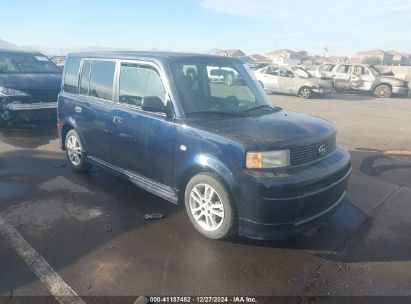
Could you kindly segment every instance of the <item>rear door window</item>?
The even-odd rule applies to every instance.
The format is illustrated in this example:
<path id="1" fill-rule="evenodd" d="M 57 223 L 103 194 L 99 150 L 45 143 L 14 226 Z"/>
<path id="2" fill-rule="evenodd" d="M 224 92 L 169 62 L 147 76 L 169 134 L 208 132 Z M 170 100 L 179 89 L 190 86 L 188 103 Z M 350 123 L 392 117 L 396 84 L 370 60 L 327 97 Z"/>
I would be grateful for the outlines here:
<path id="1" fill-rule="evenodd" d="M 78 78 L 80 63 L 80 58 L 73 57 L 69 57 L 66 64 L 63 89 L 64 92 L 72 93 L 76 94 L 77 93 L 78 83 Z"/>
<path id="2" fill-rule="evenodd" d="M 105 99 L 110 100 L 112 99 L 113 90 L 113 86 L 115 67 L 116 63 L 114 61 L 110 61 L 94 60 L 92 64 L 90 76 L 89 87 L 89 96 L 91 96 Z"/>
<path id="3" fill-rule="evenodd" d="M 368 75 L 369 73 L 369 71 L 362 66 L 355 66 L 354 70 L 354 74 L 359 75 Z"/>

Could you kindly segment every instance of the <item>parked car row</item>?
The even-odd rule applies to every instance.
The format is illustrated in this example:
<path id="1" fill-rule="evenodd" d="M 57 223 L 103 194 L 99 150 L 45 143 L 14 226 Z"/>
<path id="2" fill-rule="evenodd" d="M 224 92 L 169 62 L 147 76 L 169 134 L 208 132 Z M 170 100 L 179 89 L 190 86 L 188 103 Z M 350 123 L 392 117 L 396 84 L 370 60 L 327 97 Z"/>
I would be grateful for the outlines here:
<path id="1" fill-rule="evenodd" d="M 358 64 L 335 64 L 327 63 L 319 67 L 312 73 L 299 66 L 284 66 L 265 64 L 253 66 L 254 75 L 266 92 L 275 93 L 295 94 L 303 98 L 310 98 L 318 96 L 324 96 L 332 92 L 339 91 L 372 92 L 375 96 L 388 98 L 395 94 L 404 97 L 408 95 L 408 82 L 391 76 L 392 74 L 382 73 L 375 66 Z M 43 120 L 55 119 L 57 95 L 60 89 L 62 70 L 50 59 L 38 52 L 30 52 L 6 50 L 0 50 L 0 126 L 13 121 L 25 122 Z M 241 85 L 242 79 L 234 69 L 226 67 L 208 67 L 207 73 L 209 81 L 218 83 L 225 82 L 228 86 Z M 191 81 L 195 81 L 198 72 L 187 66 L 187 76 L 191 77 Z"/>
<path id="2" fill-rule="evenodd" d="M 318 96 L 324 96 L 329 93 L 347 91 L 362 93 L 371 93 L 378 97 L 385 98 L 389 98 L 395 95 L 401 97 L 406 97 L 409 91 L 408 82 L 392 76 L 392 72 L 386 73 L 380 72 L 375 66 L 360 64 L 334 64 L 329 63 L 319 66 L 313 73 L 299 66 L 291 66 L 269 65 L 263 68 L 254 70 L 254 74 L 266 92 L 271 93 L 280 93 L 297 95 L 303 98 L 310 98 Z"/>

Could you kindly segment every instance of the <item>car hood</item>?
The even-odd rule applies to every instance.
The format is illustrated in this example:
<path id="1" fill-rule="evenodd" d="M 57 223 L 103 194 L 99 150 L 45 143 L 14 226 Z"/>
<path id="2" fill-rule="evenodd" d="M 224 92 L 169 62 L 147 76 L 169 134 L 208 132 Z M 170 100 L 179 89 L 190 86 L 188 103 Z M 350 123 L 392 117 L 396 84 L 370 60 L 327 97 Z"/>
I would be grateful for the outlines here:
<path id="1" fill-rule="evenodd" d="M 229 138 L 244 145 L 246 149 L 251 150 L 257 149 L 263 151 L 279 149 L 308 144 L 319 141 L 330 136 L 336 132 L 335 125 L 325 120 L 304 114 L 282 110 L 279 111 L 260 115 L 225 119 L 205 120 L 194 120 L 190 122 L 197 128 Z"/>
<path id="2" fill-rule="evenodd" d="M 397 82 L 407 82 L 403 79 L 399 78 L 390 76 L 380 75 L 379 80 L 381 82 L 386 82 L 390 83 Z"/>
<path id="3" fill-rule="evenodd" d="M 45 74 L 41 73 L 33 74 L 35 73 L 25 74 L 0 74 L 0 86 L 3 86 L 9 88 L 21 90 L 29 90 L 36 89 L 34 90 L 45 89 L 57 89 L 61 87 L 62 74 L 58 73 Z"/>

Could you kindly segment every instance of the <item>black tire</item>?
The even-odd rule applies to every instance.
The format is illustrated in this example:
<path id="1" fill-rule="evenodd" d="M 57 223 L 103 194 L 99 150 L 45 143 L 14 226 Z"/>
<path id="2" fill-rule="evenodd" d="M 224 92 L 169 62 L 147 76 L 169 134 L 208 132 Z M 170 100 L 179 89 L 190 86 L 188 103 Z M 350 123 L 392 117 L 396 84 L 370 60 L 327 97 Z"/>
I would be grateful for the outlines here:
<path id="1" fill-rule="evenodd" d="M 308 87 L 304 87 L 300 88 L 298 96 L 305 99 L 308 99 L 312 97 L 313 95 L 313 94 L 312 90 Z"/>
<path id="2" fill-rule="evenodd" d="M 234 75 L 230 73 L 228 73 L 225 77 L 225 83 L 230 86 L 232 86 L 234 83 Z"/>
<path id="3" fill-rule="evenodd" d="M 196 230 L 205 236 L 211 239 L 224 239 L 228 238 L 237 232 L 238 220 L 236 209 L 226 188 L 216 175 L 208 173 L 201 173 L 191 178 L 186 187 L 184 198 L 187 215 Z M 200 206 L 195 199 L 191 197 L 192 190 L 194 193 L 194 188 L 206 197 L 206 191 L 204 188 L 204 193 L 201 193 L 201 188 L 205 185 L 209 186 L 216 192 L 209 197 L 209 199 L 214 201 L 214 206 L 218 205 L 220 209 L 223 208 L 222 211 L 211 207 L 205 207 L 197 211 L 191 211 L 200 208 Z M 207 226 L 208 222 L 207 217 L 212 217 L 215 223 L 219 222 L 215 230 L 207 230 L 202 226 Z M 224 216 L 221 217 L 214 214 L 212 210 L 216 210 Z M 193 212 L 199 212 L 198 216 L 199 216 L 198 220 L 195 219 Z M 202 206 L 207 205 L 207 201 L 200 199 L 204 204 Z M 221 222 L 217 221 L 220 217 Z"/>
<path id="4" fill-rule="evenodd" d="M 391 88 L 387 85 L 378 85 L 374 90 L 374 96 L 381 98 L 389 98 L 392 96 L 392 92 Z"/>
<path id="5" fill-rule="evenodd" d="M 66 134 L 65 140 L 66 156 L 68 160 L 70 165 L 74 170 L 79 171 L 87 171 L 91 168 L 90 164 L 86 162 L 86 155 L 84 151 L 83 146 L 76 130 L 72 129 Z M 74 150 L 78 151 L 76 154 L 78 158 L 78 162 L 77 159 L 70 153 L 74 153 Z M 73 148 L 73 142 L 75 139 L 78 144 L 79 150 L 77 149 L 77 145 L 76 144 Z"/>

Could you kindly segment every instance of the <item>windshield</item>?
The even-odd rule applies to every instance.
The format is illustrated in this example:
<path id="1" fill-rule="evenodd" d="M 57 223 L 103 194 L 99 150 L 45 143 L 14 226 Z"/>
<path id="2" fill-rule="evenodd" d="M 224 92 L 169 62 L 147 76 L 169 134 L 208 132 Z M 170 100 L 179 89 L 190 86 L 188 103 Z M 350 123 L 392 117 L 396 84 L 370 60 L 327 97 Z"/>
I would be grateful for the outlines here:
<path id="1" fill-rule="evenodd" d="M 209 61 L 205 62 L 197 62 L 173 62 L 171 65 L 172 72 L 182 104 L 185 114 L 189 116 L 203 114 L 247 115 L 254 110 L 269 111 L 274 110 L 270 101 L 252 74 L 244 64 L 235 64 Z"/>
<path id="2" fill-rule="evenodd" d="M 300 77 L 303 78 L 312 78 L 313 76 L 306 70 L 302 68 L 298 67 L 293 67 L 292 69 L 295 73 L 296 74 Z"/>
<path id="3" fill-rule="evenodd" d="M 374 66 L 370 66 L 368 67 L 371 72 L 375 75 L 379 75 L 380 73 L 380 71 Z"/>
<path id="4" fill-rule="evenodd" d="M 40 54 L 33 54 L 11 53 L 0 53 L 0 73 L 60 73 L 61 71 L 57 66 L 46 57 Z"/>

